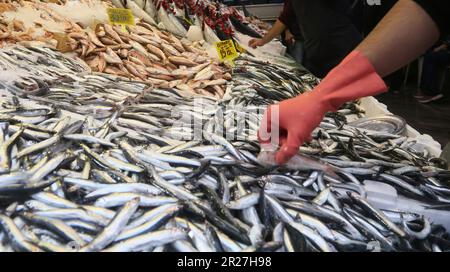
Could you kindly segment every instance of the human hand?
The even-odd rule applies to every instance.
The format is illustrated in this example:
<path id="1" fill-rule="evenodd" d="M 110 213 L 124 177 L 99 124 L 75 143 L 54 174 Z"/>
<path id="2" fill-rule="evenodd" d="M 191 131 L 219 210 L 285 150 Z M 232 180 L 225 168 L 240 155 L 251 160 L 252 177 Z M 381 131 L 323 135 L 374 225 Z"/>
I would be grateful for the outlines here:
<path id="1" fill-rule="evenodd" d="M 283 101 L 278 104 L 273 105 L 268 108 L 263 118 L 258 134 L 258 138 L 261 144 L 271 144 L 271 146 L 280 146 L 276 156 L 276 162 L 279 164 L 284 164 L 293 156 L 298 152 L 300 146 L 306 141 L 310 141 L 312 131 L 319 125 L 326 113 L 331 109 L 327 103 L 322 103 L 320 93 L 312 91 L 291 99 Z"/>
<path id="2" fill-rule="evenodd" d="M 266 44 L 262 39 L 251 39 L 248 44 L 251 47 L 255 49 L 255 48 L 263 46 Z"/>
<path id="3" fill-rule="evenodd" d="M 312 132 L 320 123 L 327 112 L 332 111 L 336 111 L 343 103 L 363 97 L 376 95 L 386 91 L 387 87 L 381 77 L 379 76 L 367 57 L 359 51 L 353 51 L 336 67 L 311 91 L 305 93 L 297 97 L 283 101 L 278 104 L 270 106 L 263 117 L 260 128 L 258 132 L 258 138 L 261 145 L 280 146 L 276 156 L 276 160 L 278 164 L 284 164 L 293 156 L 298 152 L 299 148 L 304 142 L 309 140 Z"/>
<path id="4" fill-rule="evenodd" d="M 295 38 L 293 34 L 288 30 L 286 30 L 285 35 L 285 41 L 287 45 L 291 45 L 295 42 Z"/>

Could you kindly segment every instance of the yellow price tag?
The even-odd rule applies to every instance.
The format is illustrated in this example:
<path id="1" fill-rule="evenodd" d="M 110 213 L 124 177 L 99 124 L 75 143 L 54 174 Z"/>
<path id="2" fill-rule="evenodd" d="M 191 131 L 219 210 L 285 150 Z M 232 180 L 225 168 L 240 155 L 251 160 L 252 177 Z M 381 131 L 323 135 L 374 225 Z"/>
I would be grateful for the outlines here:
<path id="1" fill-rule="evenodd" d="M 242 47 L 241 46 L 238 42 L 236 42 L 234 43 L 234 44 L 237 51 L 241 53 L 245 53 L 247 51 Z"/>
<path id="2" fill-rule="evenodd" d="M 225 60 L 232 61 L 239 56 L 234 45 L 233 41 L 230 38 L 229 40 L 221 41 L 216 43 L 215 46 L 218 53 L 219 59 L 219 60 L 223 62 Z"/>
<path id="3" fill-rule="evenodd" d="M 114 8 L 109 8 L 108 7 L 107 12 L 109 19 L 110 24 L 127 25 L 134 25 L 135 23 L 134 15 L 130 9 Z"/>

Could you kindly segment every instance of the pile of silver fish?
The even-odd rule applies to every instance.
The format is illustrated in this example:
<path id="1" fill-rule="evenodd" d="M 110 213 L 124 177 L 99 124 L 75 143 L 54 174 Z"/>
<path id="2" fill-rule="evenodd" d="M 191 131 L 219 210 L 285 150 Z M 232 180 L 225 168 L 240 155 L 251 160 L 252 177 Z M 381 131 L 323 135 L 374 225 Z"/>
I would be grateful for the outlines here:
<path id="1" fill-rule="evenodd" d="M 292 67 L 288 67 L 262 61 L 247 54 L 242 54 L 235 62 L 235 66 L 233 69 L 233 79 L 227 86 L 226 96 L 222 99 L 232 104 L 241 102 L 250 105 L 269 105 L 274 103 L 280 101 L 297 96 L 303 92 L 312 90 L 320 81 L 312 75 L 304 71 L 299 70 Z M 234 102 L 229 101 L 234 99 L 238 101 Z"/>
<path id="2" fill-rule="evenodd" d="M 12 47 L 3 48 L 0 52 L 0 86 L 17 95 L 41 95 L 47 93 L 50 86 L 58 82 L 74 81 L 78 79 L 76 75 L 88 74 L 91 71 L 84 61 L 74 58 L 67 57 L 60 53 L 47 48 L 33 47 L 12 46 Z"/>
<path id="3" fill-rule="evenodd" d="M 173 89 L 147 89 L 143 91 L 123 90 L 132 94 L 121 102 L 108 98 L 108 114 L 91 115 L 66 106 L 86 84 L 95 80 L 95 85 L 112 84 L 94 75 L 84 75 L 85 82 L 69 81 L 64 85 L 72 91 L 41 95 L 5 91 L 0 103 L 0 251 L 90 252 L 94 251 L 201 252 L 388 251 L 446 251 L 450 249 L 448 231 L 421 215 L 399 210 L 380 210 L 367 201 L 365 187 L 367 181 L 392 185 L 404 197 L 415 199 L 427 207 L 446 210 L 450 208 L 450 174 L 444 162 L 414 148 L 414 143 L 406 137 L 358 129 L 347 125 L 347 116 L 365 114 L 356 103 L 348 103 L 336 113 L 329 113 L 313 135 L 314 140 L 302 147 L 299 154 L 285 166 L 274 165 L 273 153 L 261 151 L 255 135 L 264 110 L 271 102 L 300 94 L 303 88 L 311 89 L 317 81 L 309 75 L 244 57 L 236 62 L 236 75 L 223 100 L 207 97 L 184 97 Z M 115 77 L 114 84 L 132 89 L 132 82 Z M 92 107 L 102 106 L 102 101 L 93 99 Z M 100 85 L 90 91 L 102 93 Z M 67 102 L 61 106 L 57 105 L 60 99 Z M 273 88 L 273 94 L 263 88 Z"/>

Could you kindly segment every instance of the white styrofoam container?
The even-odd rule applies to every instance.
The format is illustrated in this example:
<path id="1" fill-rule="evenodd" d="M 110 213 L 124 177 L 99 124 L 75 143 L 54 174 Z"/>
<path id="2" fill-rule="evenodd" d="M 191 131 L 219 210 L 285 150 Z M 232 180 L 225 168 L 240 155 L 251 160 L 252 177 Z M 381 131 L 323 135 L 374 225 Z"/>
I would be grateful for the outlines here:
<path id="1" fill-rule="evenodd" d="M 435 157 L 439 157 L 442 153 L 442 149 L 441 145 L 430 136 L 426 134 L 422 134 L 415 129 L 409 125 L 407 125 L 406 132 L 406 136 L 418 143 L 413 147 L 419 150 L 426 148 L 430 154 Z M 362 108 L 364 108 L 366 112 L 366 117 L 373 117 L 387 115 L 392 114 L 388 109 L 386 105 L 381 103 L 373 97 L 367 97 L 360 100 Z"/>
<path id="2" fill-rule="evenodd" d="M 412 213 L 421 215 L 427 218 L 431 223 L 443 226 L 448 231 L 450 231 L 450 211 L 442 210 L 432 209 L 426 204 L 416 200 L 403 197 L 398 194 L 395 188 L 388 184 L 371 181 L 364 181 L 364 187 L 367 193 L 367 199 L 372 205 L 381 210 Z"/>

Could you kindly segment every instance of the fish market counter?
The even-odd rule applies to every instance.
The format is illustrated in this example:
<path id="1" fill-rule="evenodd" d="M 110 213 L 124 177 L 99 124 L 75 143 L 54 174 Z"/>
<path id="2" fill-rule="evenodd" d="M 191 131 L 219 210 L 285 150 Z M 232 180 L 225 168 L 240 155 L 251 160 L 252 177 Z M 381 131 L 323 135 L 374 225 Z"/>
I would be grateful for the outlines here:
<path id="1" fill-rule="evenodd" d="M 289 163 L 281 167 L 269 167 L 260 160 L 260 149 L 256 134 L 266 106 L 313 89 L 320 81 L 280 56 L 271 63 L 244 54 L 235 60 L 231 80 L 226 82 L 226 92 L 222 98 L 198 95 L 172 88 L 155 87 L 145 81 L 92 72 L 79 60 L 48 49 L 32 47 L 0 48 L 0 139 L 2 154 L 0 161 L 0 251 L 74 251 L 73 247 L 81 251 L 225 251 L 229 252 L 290 251 L 302 248 L 294 242 L 307 238 L 309 250 L 324 251 L 371 251 L 369 244 L 382 251 L 433 250 L 449 250 L 446 234 L 450 226 L 447 206 L 450 201 L 449 173 L 431 159 L 432 151 L 415 150 L 413 139 L 391 134 L 357 129 L 344 121 L 351 116 L 374 116 L 388 111 L 373 98 L 347 103 L 335 114 L 328 114 L 313 135 L 313 140 L 302 147 L 295 164 Z M 424 240 L 433 244 L 433 249 L 424 249 L 416 244 Z M 416 136 L 411 128 L 406 135 Z"/>
<path id="2" fill-rule="evenodd" d="M 450 251 L 450 174 L 443 160 L 437 159 L 441 147 L 430 137 L 419 133 L 399 118 L 394 121 L 387 108 L 372 97 L 346 103 L 335 113 L 327 113 L 311 138 L 286 165 L 276 165 L 274 152 L 261 150 L 257 134 L 264 112 L 268 106 L 312 90 L 320 81 L 291 59 L 284 56 L 286 50 L 278 40 L 255 50 L 247 47 L 249 38 L 264 35 L 270 26 L 252 15 L 240 14 L 216 1 L 181 1 L 137 0 L 31 1 L 23 0 L 0 5 L 7 10 L 0 15 L 0 251 L 97 252 L 179 252 L 402 251 Z M 215 43 L 232 38 L 248 50 L 229 63 L 220 63 Z M 129 8 L 136 22 L 123 28 L 109 23 L 107 10 L 111 7 Z M 388 130 L 373 128 L 365 118 L 373 118 L 380 124 L 392 124 Z M 235 56 L 230 43 L 223 43 L 228 56 Z"/>
<path id="3" fill-rule="evenodd" d="M 433 223 L 442 225 L 448 230 L 450 230 L 450 212 L 439 209 L 428 208 L 425 204 L 418 201 L 406 198 L 398 194 L 397 190 L 393 187 L 386 184 L 372 182 L 366 183 L 367 198 L 370 203 L 380 209 L 385 210 L 401 210 L 419 214 L 429 217 Z M 430 136 L 426 134 L 422 134 L 409 125 L 406 125 L 406 129 L 404 135 L 409 138 L 414 143 L 411 147 L 419 151 L 427 150 L 433 157 L 439 157 L 442 152 L 441 145 Z M 365 109 L 367 117 L 376 117 L 389 115 L 393 114 L 388 109 L 386 105 L 381 103 L 374 97 L 368 97 L 361 99 L 361 106 Z"/>

